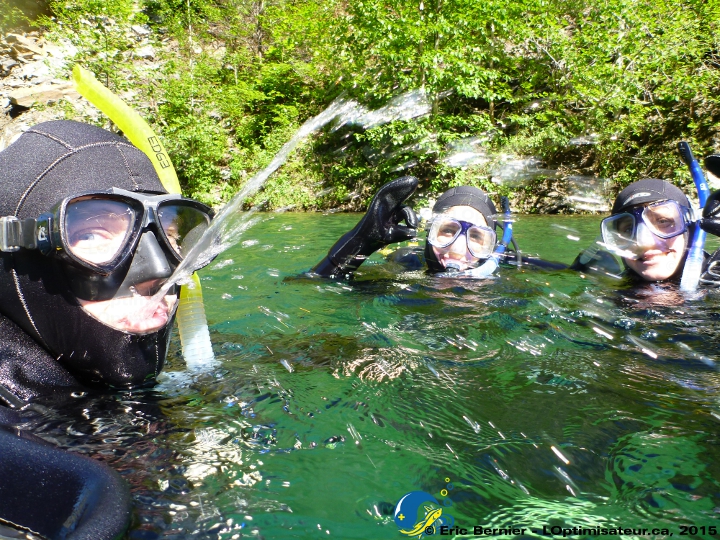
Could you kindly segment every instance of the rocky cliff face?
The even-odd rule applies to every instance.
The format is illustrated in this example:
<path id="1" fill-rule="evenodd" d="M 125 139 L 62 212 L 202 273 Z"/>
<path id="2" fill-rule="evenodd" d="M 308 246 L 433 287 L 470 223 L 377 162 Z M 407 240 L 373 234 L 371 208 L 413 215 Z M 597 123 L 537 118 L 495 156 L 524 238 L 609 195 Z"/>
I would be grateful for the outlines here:
<path id="1" fill-rule="evenodd" d="M 99 112 L 75 91 L 73 84 L 69 79 L 73 62 L 80 51 L 68 40 L 52 41 L 38 31 L 22 32 L 18 31 L 0 36 L 0 151 L 8 146 L 27 128 L 40 122 L 56 119 L 73 119 L 95 123 L 101 122 Z M 156 53 L 150 29 L 144 26 L 135 25 L 120 29 L 130 46 L 121 55 L 123 61 L 138 73 L 153 73 L 161 64 L 155 60 Z M 113 26 L 113 22 L 106 19 L 105 24 Z"/>
<path id="2" fill-rule="evenodd" d="M 71 108 L 73 102 L 79 102 L 80 97 L 74 89 L 72 83 L 67 80 L 68 62 L 77 51 L 73 45 L 68 42 L 62 43 L 51 43 L 44 38 L 36 31 L 25 33 L 8 33 L 0 41 L 0 150 L 5 148 L 30 126 L 43 121 L 67 117 L 67 111 L 62 107 L 54 107 L 62 98 Z M 78 114 L 85 114 L 84 110 Z"/>

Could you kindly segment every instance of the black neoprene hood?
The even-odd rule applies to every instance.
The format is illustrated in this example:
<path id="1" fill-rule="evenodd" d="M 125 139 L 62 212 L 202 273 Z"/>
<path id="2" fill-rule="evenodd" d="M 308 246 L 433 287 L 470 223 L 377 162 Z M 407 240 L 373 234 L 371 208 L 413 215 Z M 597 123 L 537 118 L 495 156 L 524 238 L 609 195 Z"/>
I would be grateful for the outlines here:
<path id="1" fill-rule="evenodd" d="M 495 230 L 497 224 L 496 217 L 497 211 L 493 202 L 483 190 L 473 186 L 459 186 L 450 189 L 445 192 L 438 198 L 433 207 L 433 214 L 441 213 L 452 207 L 459 206 L 467 206 L 475 209 L 483 215 L 489 227 Z M 428 268 L 432 272 L 442 272 L 446 269 L 438 262 L 431 245 L 426 240 L 425 249 L 425 257 Z"/>
<path id="2" fill-rule="evenodd" d="M 433 207 L 433 213 L 437 214 L 445 211 L 454 206 L 468 206 L 475 209 L 481 213 L 485 218 L 489 227 L 494 229 L 496 225 L 496 221 L 495 216 L 497 212 L 494 204 L 487 194 L 482 190 L 473 186 L 460 186 L 449 189 L 438 198 Z"/>
<path id="3" fill-rule="evenodd" d="M 162 368 L 166 354 L 172 320 L 158 332 L 142 335 L 136 335 L 114 330 L 85 313 L 70 290 L 65 264 L 54 257 L 47 257 L 34 250 L 21 249 L 15 252 L 0 254 L 0 313 L 19 326 L 79 379 L 87 383 L 100 383 L 122 387 L 139 385 L 152 381 Z M 20 219 L 35 218 L 48 211 L 63 198 L 85 192 L 106 190 L 113 187 L 135 192 L 166 193 L 149 159 L 125 139 L 100 128 L 72 121 L 54 121 L 37 125 L 21 135 L 17 141 L 0 153 L 0 216 L 15 216 Z"/>
<path id="4" fill-rule="evenodd" d="M 637 205 L 666 200 L 673 200 L 690 209 L 690 204 L 686 195 L 678 188 L 669 182 L 659 179 L 642 179 L 631 184 L 622 190 L 616 198 L 612 210 L 612 214 L 620 213 L 632 207 Z"/>

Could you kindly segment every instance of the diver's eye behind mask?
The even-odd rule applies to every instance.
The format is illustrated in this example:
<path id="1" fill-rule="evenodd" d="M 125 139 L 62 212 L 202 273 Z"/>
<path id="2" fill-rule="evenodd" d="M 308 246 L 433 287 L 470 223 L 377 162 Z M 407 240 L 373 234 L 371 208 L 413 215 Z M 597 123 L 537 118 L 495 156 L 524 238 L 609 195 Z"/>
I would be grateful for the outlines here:
<path id="1" fill-rule="evenodd" d="M 631 249 L 637 242 L 638 225 L 642 222 L 657 238 L 668 239 L 680 235 L 687 231 L 687 225 L 692 222 L 689 209 L 681 206 L 673 200 L 654 203 L 644 207 L 633 208 L 626 212 L 610 216 L 602 220 L 601 229 L 604 244 L 608 249 L 621 251 Z"/>
<path id="2" fill-rule="evenodd" d="M 488 258 L 493 252 L 496 242 L 496 233 L 490 228 L 485 226 L 477 225 L 464 221 L 458 220 L 449 216 L 441 214 L 435 217 L 431 223 L 427 239 L 432 246 L 439 248 L 446 248 L 454 243 L 461 234 L 466 235 L 467 245 L 468 249 L 473 256 L 480 259 Z"/>
<path id="3" fill-rule="evenodd" d="M 38 250 L 47 255 L 56 254 L 72 264 L 106 276 L 123 264 L 134 251 L 143 233 L 149 229 L 154 229 L 155 236 L 163 245 L 163 250 L 178 264 L 198 241 L 207 229 L 214 214 L 212 209 L 199 202 L 176 195 L 145 195 L 114 188 L 108 192 L 84 194 L 63 199 L 51 212 L 34 219 L 20 221 L 15 218 L 0 218 L 0 250 L 5 251 L 15 251 L 21 247 Z"/>

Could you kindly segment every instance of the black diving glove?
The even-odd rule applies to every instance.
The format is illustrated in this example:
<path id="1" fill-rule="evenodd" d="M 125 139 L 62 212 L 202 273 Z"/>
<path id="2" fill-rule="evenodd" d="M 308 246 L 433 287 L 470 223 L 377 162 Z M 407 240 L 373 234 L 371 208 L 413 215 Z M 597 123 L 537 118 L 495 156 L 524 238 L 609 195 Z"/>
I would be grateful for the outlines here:
<path id="1" fill-rule="evenodd" d="M 700 227 L 708 233 L 716 236 L 720 236 L 720 190 L 719 190 L 712 193 L 708 198 L 702 212 L 702 218 L 700 221 Z"/>
<path id="2" fill-rule="evenodd" d="M 588 273 L 601 274 L 619 275 L 623 272 L 623 268 L 611 253 L 603 249 L 599 249 L 594 245 L 586 249 L 578 255 L 568 268 L 571 270 Z"/>
<path id="3" fill-rule="evenodd" d="M 409 240 L 417 235 L 418 220 L 414 210 L 403 203 L 415 190 L 418 184 L 418 179 L 412 176 L 406 176 L 394 180 L 381 187 L 371 202 L 365 215 L 353 229 L 342 237 L 333 245 L 324 259 L 312 269 L 312 273 L 325 277 L 338 277 L 352 273 L 374 252 L 389 244 Z M 400 225 L 404 221 L 407 225 Z"/>

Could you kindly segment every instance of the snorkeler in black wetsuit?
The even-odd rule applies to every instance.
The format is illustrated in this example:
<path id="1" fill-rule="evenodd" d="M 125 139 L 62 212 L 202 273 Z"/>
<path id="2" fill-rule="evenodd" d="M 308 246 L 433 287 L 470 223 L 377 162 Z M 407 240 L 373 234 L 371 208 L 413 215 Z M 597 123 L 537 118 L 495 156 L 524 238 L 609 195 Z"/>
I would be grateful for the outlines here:
<path id="1" fill-rule="evenodd" d="M 641 282 L 680 281 L 684 270 L 690 243 L 698 226 L 714 234 L 720 233 L 720 227 L 712 227 L 717 222 L 709 214 L 713 202 L 718 200 L 718 191 L 708 201 L 704 211 L 704 219 L 698 221 L 693 216 L 689 200 L 681 190 L 667 181 L 659 179 L 643 179 L 631 184 L 620 192 L 614 202 L 610 217 L 603 219 L 601 229 L 603 249 L 591 248 L 579 255 L 571 265 L 571 269 L 593 273 L 619 275 Z M 702 281 L 718 281 L 706 272 L 720 257 L 719 251 L 711 257 L 705 253 Z M 613 255 L 620 256 L 622 263 L 621 267 Z M 709 170 L 713 171 L 711 159 Z M 715 170 L 720 174 L 720 165 Z"/>
<path id="2" fill-rule="evenodd" d="M 71 121 L 56 121 L 36 125 L 0 154 L 0 259 L 0 522 L 50 538 L 110 539 L 121 535 L 128 523 L 130 503 L 129 490 L 117 474 L 101 463 L 57 449 L 20 429 L 18 411 L 30 402 L 63 402 L 75 392 L 104 387 L 129 388 L 152 384 L 164 365 L 178 293 L 172 288 L 159 303 L 150 301 L 212 218 L 212 210 L 195 201 L 166 193 L 148 157 L 124 139 L 99 128 Z"/>
<path id="3" fill-rule="evenodd" d="M 489 265 L 490 270 L 482 275 L 472 275 L 488 261 L 493 259 L 515 265 L 519 259 L 515 252 L 507 252 L 502 233 L 498 236 L 497 231 L 502 229 L 498 222 L 496 207 L 485 192 L 473 186 L 462 186 L 449 189 L 439 197 L 433 207 L 433 213 L 424 250 L 403 247 L 389 255 L 389 259 L 410 269 L 419 269 L 425 266 L 430 273 L 463 277 L 487 277 L 498 264 Z M 417 235 L 418 220 L 413 210 L 404 203 L 412 195 L 418 184 L 416 177 L 406 176 L 383 185 L 373 199 L 365 215 L 358 224 L 331 247 L 326 257 L 311 270 L 313 274 L 334 278 L 350 276 L 372 253 L 390 244 L 412 239 Z M 553 269 L 564 269 L 565 265 L 525 258 L 521 264 Z"/>

